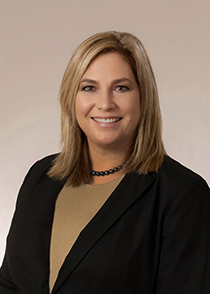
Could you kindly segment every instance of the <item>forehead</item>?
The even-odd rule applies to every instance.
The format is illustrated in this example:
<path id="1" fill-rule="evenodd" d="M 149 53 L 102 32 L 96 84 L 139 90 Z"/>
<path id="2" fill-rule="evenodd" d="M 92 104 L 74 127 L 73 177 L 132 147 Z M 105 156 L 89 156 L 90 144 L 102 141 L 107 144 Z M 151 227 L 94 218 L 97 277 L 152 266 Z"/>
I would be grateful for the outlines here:
<path id="1" fill-rule="evenodd" d="M 127 59 L 121 54 L 117 52 L 108 52 L 110 53 L 101 54 L 94 59 L 90 64 L 85 72 L 83 76 L 84 77 L 91 75 L 95 75 L 102 76 L 107 74 L 108 72 L 110 76 L 117 75 L 133 75 L 133 72 L 131 67 Z"/>

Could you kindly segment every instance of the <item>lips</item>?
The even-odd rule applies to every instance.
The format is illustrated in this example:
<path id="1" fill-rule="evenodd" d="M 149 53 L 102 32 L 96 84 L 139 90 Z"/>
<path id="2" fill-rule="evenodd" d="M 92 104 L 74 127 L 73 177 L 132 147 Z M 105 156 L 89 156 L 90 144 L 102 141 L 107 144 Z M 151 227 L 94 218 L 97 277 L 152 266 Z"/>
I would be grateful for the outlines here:
<path id="1" fill-rule="evenodd" d="M 101 118 L 93 117 L 92 119 L 97 122 L 104 123 L 112 123 L 117 122 L 122 119 L 120 117 L 112 118 Z"/>

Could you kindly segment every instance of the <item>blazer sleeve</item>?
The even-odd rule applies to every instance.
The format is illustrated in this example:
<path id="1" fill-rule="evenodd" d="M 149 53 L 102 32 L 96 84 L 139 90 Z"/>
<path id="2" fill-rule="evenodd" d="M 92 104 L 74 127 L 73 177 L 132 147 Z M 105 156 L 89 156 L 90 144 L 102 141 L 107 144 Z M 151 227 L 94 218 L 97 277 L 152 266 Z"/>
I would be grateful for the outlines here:
<path id="1" fill-rule="evenodd" d="M 19 292 L 19 288 L 17 287 L 13 281 L 13 279 L 11 276 L 8 264 L 7 251 L 7 247 L 6 250 L 2 265 L 0 269 L 0 294 L 8 294 L 17 293 Z M 24 195 L 25 191 L 26 189 L 27 191 L 27 183 L 30 178 L 31 171 L 33 170 L 33 166 L 32 166 L 26 175 L 22 184 L 20 188 L 16 202 L 16 210 L 19 203 L 20 200 L 21 202 L 21 196 Z M 14 216 L 13 214 L 13 218 L 14 220 Z"/>
<path id="2" fill-rule="evenodd" d="M 209 188 L 205 181 L 199 177 L 194 177 L 183 187 L 176 197 L 164 220 L 162 240 L 163 240 L 161 252 L 156 294 L 210 294 L 210 220 L 210 195 Z"/>
<path id="3" fill-rule="evenodd" d="M 7 239 L 7 242 L 5 254 L 2 265 L 0 269 L 0 294 L 22 293 L 17 284 L 15 280 L 14 273 L 9 256 L 8 251 L 8 238 L 10 234 L 11 228 L 12 228 L 16 212 L 29 195 L 31 191 L 42 176 L 45 175 L 51 165 L 52 162 L 56 155 L 50 155 L 38 161 L 32 165 L 25 177 L 18 194 L 15 211 L 13 217 Z M 9 251 L 11 253 L 11 245 Z M 17 230 L 15 233 L 17 234 Z"/>

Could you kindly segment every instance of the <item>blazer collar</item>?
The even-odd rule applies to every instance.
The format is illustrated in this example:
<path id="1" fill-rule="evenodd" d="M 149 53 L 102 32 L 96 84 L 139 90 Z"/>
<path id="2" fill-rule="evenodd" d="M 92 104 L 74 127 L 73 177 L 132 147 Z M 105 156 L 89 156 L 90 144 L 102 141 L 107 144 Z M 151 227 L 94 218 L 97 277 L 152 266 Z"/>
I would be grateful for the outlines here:
<path id="1" fill-rule="evenodd" d="M 140 197 L 141 197 L 148 188 L 156 180 L 151 174 L 143 175 L 139 175 L 135 173 L 126 175 L 102 207 L 94 217 L 83 230 L 80 234 L 70 251 L 65 260 L 59 272 L 59 274 L 51 294 L 55 294 L 57 291 L 68 278 L 72 273 L 77 266 L 82 260 L 89 251 L 97 242 L 109 229 L 118 218 Z"/>

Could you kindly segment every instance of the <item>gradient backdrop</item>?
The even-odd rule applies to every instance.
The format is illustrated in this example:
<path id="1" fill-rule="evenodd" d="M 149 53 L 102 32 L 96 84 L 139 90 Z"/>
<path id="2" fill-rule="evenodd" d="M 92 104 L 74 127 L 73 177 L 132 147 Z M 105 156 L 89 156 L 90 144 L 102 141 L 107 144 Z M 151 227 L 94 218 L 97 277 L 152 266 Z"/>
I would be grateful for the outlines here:
<path id="1" fill-rule="evenodd" d="M 69 59 L 76 46 L 87 37 L 99 31 L 112 30 L 127 31 L 135 34 L 143 41 L 151 60 L 158 83 L 163 117 L 163 134 L 166 148 L 170 156 L 176 159 L 203 176 L 210 185 L 209 165 L 210 161 L 210 19 L 210 0 L 204 0 L 88 0 L 0 0 L 0 130 L 0 263 L 3 257 L 6 237 L 14 209 L 18 190 L 27 171 L 32 163 L 48 154 L 58 152 L 60 148 L 59 143 L 60 137 L 59 104 L 57 98 L 61 79 Z"/>

